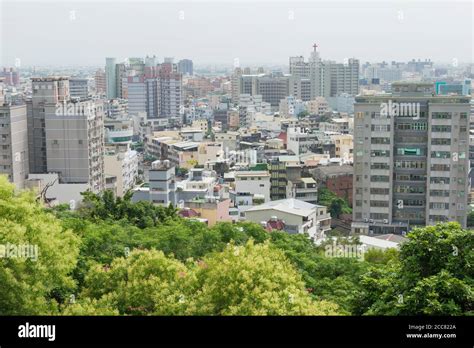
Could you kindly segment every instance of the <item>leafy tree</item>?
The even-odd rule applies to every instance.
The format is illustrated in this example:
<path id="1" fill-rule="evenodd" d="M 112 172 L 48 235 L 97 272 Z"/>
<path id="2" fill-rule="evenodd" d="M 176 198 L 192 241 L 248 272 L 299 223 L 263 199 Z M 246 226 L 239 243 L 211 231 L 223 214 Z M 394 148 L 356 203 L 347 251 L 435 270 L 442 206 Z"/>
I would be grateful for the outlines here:
<path id="1" fill-rule="evenodd" d="M 472 314 L 474 301 L 472 286 L 461 280 L 452 276 L 449 272 L 443 270 L 436 274 L 424 278 L 417 282 L 415 286 L 405 291 L 404 296 L 398 305 L 398 309 L 397 313 L 412 315 L 460 315 L 470 313 Z"/>
<path id="2" fill-rule="evenodd" d="M 339 217 L 342 213 L 343 212 L 344 200 L 340 198 L 337 198 L 332 201 L 328 209 L 332 217 L 334 217 L 339 218 Z"/>
<path id="3" fill-rule="evenodd" d="M 266 232 L 259 224 L 247 222 L 232 223 L 222 222 L 210 228 L 199 222 L 180 218 L 173 206 L 155 206 L 147 202 L 132 203 L 130 193 L 119 199 L 107 191 L 99 195 L 88 192 L 84 194 L 84 202 L 78 211 L 71 211 L 67 204 L 44 210 L 35 200 L 31 192 L 16 193 L 2 176 L 0 180 L 0 248 L 7 243 L 39 245 L 38 261 L 0 257 L 0 314 L 131 315 L 301 315 L 324 314 L 381 315 L 452 315 L 473 314 L 473 231 L 461 229 L 457 222 L 413 229 L 399 250 L 369 250 L 362 259 L 325 256 L 325 243 L 317 245 L 304 234 L 293 235 L 279 231 Z M 328 207 L 333 217 L 350 210 L 347 202 L 323 187 L 319 192 L 319 201 Z M 357 238 L 338 238 L 338 244 L 358 244 Z"/>
<path id="4" fill-rule="evenodd" d="M 396 262 L 394 261 L 398 260 L 399 254 L 398 250 L 394 248 L 390 248 L 386 250 L 374 249 L 370 249 L 364 253 L 364 260 L 370 263 L 375 264 L 384 264 L 384 265 L 391 261 Z"/>
<path id="5" fill-rule="evenodd" d="M 67 294 L 73 291 L 75 284 L 69 274 L 73 269 L 77 260 L 79 240 L 71 231 L 63 229 L 60 222 L 51 213 L 45 212 L 41 205 L 36 202 L 34 192 L 15 193 L 14 185 L 10 184 L 4 176 L 0 176 L 0 245 L 2 249 L 0 261 L 0 315 L 33 315 L 54 313 L 57 309 L 58 302 L 62 302 Z M 27 245 L 37 250 L 37 254 L 31 248 L 28 254 L 18 257 L 7 254 L 13 251 L 12 246 L 18 246 Z"/>
<path id="6" fill-rule="evenodd" d="M 343 213 L 346 214 L 353 212 L 347 201 L 339 197 L 334 193 L 325 187 L 321 187 L 318 191 L 318 202 L 319 204 L 327 206 L 329 211 L 333 217 L 339 217 L 339 215 Z"/>
<path id="7" fill-rule="evenodd" d="M 108 312 L 116 310 L 121 314 L 142 315 L 317 315 L 338 314 L 338 306 L 327 301 L 313 301 L 305 288 L 300 276 L 282 253 L 267 243 L 255 245 L 252 240 L 242 246 L 230 244 L 220 253 L 212 253 L 200 260 L 182 263 L 173 258 L 167 257 L 163 252 L 154 250 L 135 250 L 126 258 L 116 258 L 108 268 L 98 264 L 92 268 L 86 278 L 86 285 L 81 295 L 81 301 L 87 305 L 77 308 L 67 307 L 71 314 L 92 312 L 105 303 L 109 304 Z"/>
<path id="8" fill-rule="evenodd" d="M 104 299 L 98 300 L 88 298 L 82 299 L 73 303 L 68 303 L 63 306 L 60 313 L 61 315 L 70 316 L 114 316 L 119 315 L 119 311 L 113 307 L 113 303 L 106 297 L 102 298 Z"/>
<path id="9" fill-rule="evenodd" d="M 305 110 L 306 111 L 300 111 L 302 112 L 298 113 L 297 117 L 299 118 L 303 118 L 310 115 L 310 113 L 309 112 Z"/>
<path id="10" fill-rule="evenodd" d="M 474 271 L 472 267 L 474 263 L 474 232 L 471 230 L 463 230 L 458 223 L 454 222 L 442 224 L 413 229 L 408 235 L 409 241 L 403 244 L 400 253 L 400 259 L 402 266 L 402 271 L 415 280 L 437 274 L 442 270 L 446 270 L 459 279 L 474 278 Z"/>
<path id="11" fill-rule="evenodd" d="M 467 226 L 470 227 L 474 227 L 474 211 L 470 211 L 467 217 Z"/>
<path id="12" fill-rule="evenodd" d="M 183 167 L 176 167 L 175 172 L 176 175 L 180 177 L 184 177 L 188 174 L 189 170 Z"/>
<path id="13" fill-rule="evenodd" d="M 338 306 L 326 301 L 313 301 L 306 290 L 300 275 L 296 271 L 281 251 L 272 247 L 268 242 L 259 245 L 250 240 L 244 245 L 229 244 L 223 252 L 206 257 L 199 263 L 195 274 L 198 283 L 195 299 L 187 308 L 188 314 L 211 315 L 319 315 L 338 314 Z"/>
<path id="14" fill-rule="evenodd" d="M 443 224 L 413 229 L 408 235 L 409 241 L 401 245 L 400 258 L 396 261 L 389 261 L 385 267 L 377 269 L 372 269 L 362 277 L 361 282 L 364 290 L 356 301 L 355 314 L 398 315 L 418 315 L 422 314 L 437 315 L 449 315 L 472 314 L 474 301 L 473 288 L 473 275 L 472 266 L 474 250 L 473 231 L 463 230 L 457 222 Z"/>
<path id="15" fill-rule="evenodd" d="M 195 159 L 191 159 L 186 162 L 188 166 L 192 167 L 196 167 L 194 166 L 198 165 L 199 162 Z"/>
<path id="16" fill-rule="evenodd" d="M 98 264 L 92 268 L 86 279 L 86 286 L 82 296 L 91 298 L 96 301 L 108 303 L 121 314 L 138 315 L 173 315 L 184 314 L 186 306 L 184 302 L 185 295 L 192 293 L 189 289 L 188 272 L 187 267 L 175 259 L 166 257 L 163 252 L 154 250 L 135 250 L 126 258 L 116 258 L 108 268 Z"/>
<path id="17" fill-rule="evenodd" d="M 142 228 L 154 226 L 168 219 L 177 219 L 177 210 L 171 204 L 167 207 L 160 206 L 156 206 L 147 201 L 140 201 L 135 203 L 131 202 L 132 192 L 127 192 L 123 198 L 119 197 L 115 197 L 112 191 L 107 190 L 100 194 L 95 194 L 89 191 L 82 193 L 83 197 L 83 203 L 79 211 L 83 217 L 96 221 L 105 220 L 118 220 L 125 219 L 135 226 Z"/>
<path id="18" fill-rule="evenodd" d="M 306 287 L 314 299 L 325 299 L 339 305 L 341 314 L 347 314 L 352 313 L 354 299 L 362 289 L 359 283 L 360 276 L 366 272 L 367 264 L 352 258 L 332 258 L 324 256 L 324 246 L 317 246 L 305 235 L 301 234 L 291 235 L 284 232 L 271 232 L 270 235 L 272 244 L 282 250 L 288 258 L 296 267 L 302 276 Z M 352 244 L 358 241 L 351 241 Z"/>

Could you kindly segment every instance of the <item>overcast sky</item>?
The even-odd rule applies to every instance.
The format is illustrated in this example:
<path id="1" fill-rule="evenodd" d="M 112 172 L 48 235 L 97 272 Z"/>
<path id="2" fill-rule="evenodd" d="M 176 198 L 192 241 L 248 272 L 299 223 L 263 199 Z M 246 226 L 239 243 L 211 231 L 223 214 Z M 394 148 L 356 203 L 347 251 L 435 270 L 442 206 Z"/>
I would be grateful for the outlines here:
<path id="1" fill-rule="evenodd" d="M 193 59 L 197 64 L 218 63 L 233 65 L 234 59 L 238 58 L 241 66 L 264 64 L 287 64 L 289 55 L 308 55 L 314 42 L 318 43 L 321 58 L 341 61 L 349 57 L 357 57 L 363 61 L 402 60 L 430 58 L 436 62 L 451 62 L 454 58 L 461 62 L 473 62 L 473 6 L 471 1 L 444 0 L 438 1 L 385 1 L 381 0 L 361 1 L 304 1 L 300 2 L 278 1 L 216 1 L 101 1 L 23 1 L 2 0 L 0 19 L 1 26 L 0 65 L 12 65 L 18 57 L 23 65 L 103 65 L 106 56 L 115 57 L 120 61 L 127 57 L 141 57 L 155 54 L 161 61 L 165 56 Z"/>

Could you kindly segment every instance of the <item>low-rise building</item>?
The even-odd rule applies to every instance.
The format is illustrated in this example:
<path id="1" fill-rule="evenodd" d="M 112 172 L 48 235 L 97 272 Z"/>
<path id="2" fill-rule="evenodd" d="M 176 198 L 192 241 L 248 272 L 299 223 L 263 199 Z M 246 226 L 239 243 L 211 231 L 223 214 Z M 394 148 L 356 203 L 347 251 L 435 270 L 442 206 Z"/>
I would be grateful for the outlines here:
<path id="1" fill-rule="evenodd" d="M 314 144 L 318 142 L 318 135 L 310 130 L 304 128 L 296 127 L 294 128 L 289 128 L 287 134 L 287 149 L 292 151 L 295 155 L 299 155 L 307 152 L 311 152 L 310 149 Z"/>
<path id="2" fill-rule="evenodd" d="M 72 210 L 78 208 L 83 198 L 81 193 L 91 189 L 90 185 L 86 183 L 61 183 L 58 173 L 51 173 L 47 174 L 29 174 L 28 178 L 25 182 L 25 187 L 36 191 L 41 197 L 43 201 L 46 201 L 47 205 L 52 206 L 60 204 L 68 204 Z"/>
<path id="3" fill-rule="evenodd" d="M 148 173 L 149 177 L 149 181 L 146 185 L 133 189 L 132 201 L 135 202 L 144 200 L 156 204 L 168 206 L 170 204 L 176 206 L 177 201 L 176 196 L 175 169 L 168 160 L 162 161 L 158 160 L 153 162 L 151 168 Z"/>
<path id="4" fill-rule="evenodd" d="M 263 197 L 264 202 L 270 201 L 270 175 L 268 171 L 255 171 L 252 170 L 248 171 L 237 171 L 235 174 L 235 191 L 238 193 L 249 193 L 252 195 L 258 195 Z"/>
<path id="5" fill-rule="evenodd" d="M 325 232 L 330 231 L 331 217 L 325 206 L 312 204 L 293 198 L 281 200 L 272 201 L 250 208 L 245 213 L 245 217 L 248 221 L 252 221 L 260 224 L 273 218 L 279 219 L 283 221 L 285 225 L 285 231 L 289 233 L 306 233 L 316 241 L 325 237 Z"/>
<path id="6" fill-rule="evenodd" d="M 288 180 L 287 189 L 287 198 L 295 198 L 302 201 L 310 203 L 315 204 L 317 203 L 318 195 L 317 183 L 313 178 L 309 177 L 301 177 L 292 180 Z"/>
<path id="7" fill-rule="evenodd" d="M 131 150 L 128 144 L 124 146 L 107 146 L 104 159 L 105 176 L 116 176 L 116 193 L 117 197 L 123 197 L 127 191 L 133 188 L 138 176 L 138 164 L 139 160 L 137 151 Z"/>
<path id="8" fill-rule="evenodd" d="M 238 142 L 240 138 L 240 133 L 235 131 L 229 131 L 227 132 L 223 132 L 215 133 L 214 137 L 214 141 L 220 143 L 222 143 L 222 147 L 224 151 L 234 151 L 238 149 Z"/>
<path id="9" fill-rule="evenodd" d="M 204 198 L 196 198 L 190 201 L 185 202 L 185 207 L 189 208 L 193 210 L 198 213 L 201 219 L 206 219 L 209 226 L 214 226 L 218 222 L 233 221 L 229 215 L 230 199 L 221 199 L 214 197 L 206 197 Z"/>

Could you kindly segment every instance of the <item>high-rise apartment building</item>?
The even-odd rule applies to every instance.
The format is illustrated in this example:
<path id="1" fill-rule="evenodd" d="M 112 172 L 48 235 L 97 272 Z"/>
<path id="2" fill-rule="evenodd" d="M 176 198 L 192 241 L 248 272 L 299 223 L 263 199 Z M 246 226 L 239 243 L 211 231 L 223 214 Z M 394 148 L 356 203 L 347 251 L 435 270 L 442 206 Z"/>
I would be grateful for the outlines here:
<path id="1" fill-rule="evenodd" d="M 173 67 L 162 63 L 158 71 L 159 87 L 158 91 L 159 113 L 159 118 L 178 118 L 180 117 L 182 102 L 182 74 L 175 71 Z"/>
<path id="2" fill-rule="evenodd" d="M 356 96 L 359 92 L 359 60 L 351 58 L 343 63 L 329 62 L 325 62 L 325 65 L 328 67 L 330 76 L 330 97 L 334 97 L 344 93 Z"/>
<path id="3" fill-rule="evenodd" d="M 5 101 L 5 96 L 4 85 L 5 79 L 4 77 L 0 77 L 0 105 L 4 105 L 3 104 Z"/>
<path id="4" fill-rule="evenodd" d="M 289 76 L 275 76 L 271 75 L 267 76 L 259 76 L 259 77 L 255 79 L 256 84 L 255 88 L 256 90 L 256 94 L 261 95 L 264 102 L 270 103 L 272 107 L 278 107 L 281 100 L 288 96 L 289 96 Z"/>
<path id="5" fill-rule="evenodd" d="M 359 93 L 359 60 L 351 58 L 342 63 L 338 63 L 331 61 L 322 61 L 317 50 L 317 45 L 314 45 L 309 59 L 306 63 L 303 56 L 290 57 L 289 64 L 289 68 L 292 78 L 290 82 L 290 92 L 296 97 L 304 101 L 312 100 L 320 96 L 327 97 L 335 97 L 343 93 L 346 93 L 354 96 Z"/>
<path id="6" fill-rule="evenodd" d="M 178 72 L 182 73 L 184 75 L 193 75 L 193 61 L 189 59 L 183 59 L 178 62 L 178 67 L 177 65 Z"/>
<path id="7" fill-rule="evenodd" d="M 129 114 L 134 116 L 147 112 L 147 97 L 145 80 L 144 76 L 128 76 L 128 108 Z"/>
<path id="8" fill-rule="evenodd" d="M 308 63 L 305 60 L 303 56 L 297 56 L 293 57 L 289 57 L 289 72 L 292 76 L 296 77 L 305 78 L 309 78 L 310 72 Z"/>
<path id="9" fill-rule="evenodd" d="M 6 85 L 13 86 L 18 86 L 20 82 L 20 78 L 19 71 L 16 69 L 11 67 L 9 68 L 4 67 L 2 71 L 0 71 L 0 77 L 4 77 L 4 82 Z"/>
<path id="10" fill-rule="evenodd" d="M 238 68 L 235 68 L 233 73 L 231 77 L 231 100 L 234 104 L 238 103 L 241 92 L 241 88 L 240 86 L 241 82 L 242 70 L 240 67 L 236 67 Z"/>
<path id="11" fill-rule="evenodd" d="M 69 82 L 70 96 L 72 98 L 74 98 L 87 99 L 89 94 L 88 79 L 84 78 L 70 78 Z"/>
<path id="12" fill-rule="evenodd" d="M 101 101 L 89 101 L 67 102 L 56 105 L 49 104 L 45 106 L 45 136 L 47 171 L 58 173 L 60 182 L 73 184 L 87 183 L 92 191 L 97 193 L 103 190 L 105 186 L 104 173 L 104 113 Z"/>
<path id="13" fill-rule="evenodd" d="M 252 96 L 257 95 L 261 95 L 264 102 L 270 103 L 274 108 L 278 107 L 281 100 L 290 95 L 290 77 L 285 75 L 277 74 L 240 75 L 240 70 L 236 70 L 232 78 L 232 99 L 238 101 L 240 94 L 247 94 Z"/>
<path id="14" fill-rule="evenodd" d="M 27 110 L 26 105 L 17 105 L 3 104 L 3 101 L 0 105 L 0 175 L 7 175 L 9 180 L 16 185 L 19 190 L 25 188 L 25 179 L 27 178 L 29 171 L 28 148 L 27 115 Z"/>
<path id="15" fill-rule="evenodd" d="M 95 74 L 95 93 L 101 95 L 106 94 L 106 75 L 104 70 L 102 69 L 98 69 Z"/>
<path id="16" fill-rule="evenodd" d="M 310 81 L 311 91 L 310 95 L 312 100 L 320 96 L 326 97 L 330 95 L 330 84 L 331 80 L 329 72 L 330 71 L 321 59 L 315 43 L 308 62 L 309 70 L 309 77 Z"/>
<path id="17" fill-rule="evenodd" d="M 117 98 L 126 98 L 127 94 L 127 68 L 125 64 L 123 63 L 119 63 L 121 64 L 116 64 L 116 72 L 115 79 L 116 93 L 115 93 Z"/>
<path id="18" fill-rule="evenodd" d="M 180 118 L 182 106 L 182 74 L 176 71 L 176 65 L 169 63 L 164 63 L 157 66 L 148 66 L 144 67 L 144 74 L 128 77 L 128 90 L 129 110 L 130 114 L 147 113 L 147 119 L 172 119 L 176 120 Z"/>
<path id="19" fill-rule="evenodd" d="M 413 225 L 429 225 L 445 221 L 458 221 L 462 226 L 466 227 L 469 160 L 469 128 L 470 98 L 466 96 L 438 96 L 434 94 L 434 86 L 430 83 L 399 83 L 392 84 L 392 94 L 357 97 L 355 106 L 354 159 L 353 232 L 362 233 L 398 233 L 405 232 Z"/>
<path id="20" fill-rule="evenodd" d="M 106 65 L 105 69 L 106 77 L 106 86 L 107 98 L 109 99 L 113 99 L 117 98 L 117 76 L 116 59 L 114 58 L 106 58 Z"/>
<path id="21" fill-rule="evenodd" d="M 45 107 L 49 105 L 55 107 L 57 103 L 62 103 L 70 100 L 69 83 L 69 77 L 41 77 L 39 78 L 32 78 L 32 98 L 26 101 L 27 107 L 28 141 L 29 155 L 29 167 L 30 173 L 47 173 L 46 148 L 45 119 Z"/>
<path id="22" fill-rule="evenodd" d="M 305 101 L 310 101 L 312 93 L 311 82 L 310 78 L 303 78 L 296 76 L 291 75 L 289 81 L 289 94 L 300 100 Z"/>

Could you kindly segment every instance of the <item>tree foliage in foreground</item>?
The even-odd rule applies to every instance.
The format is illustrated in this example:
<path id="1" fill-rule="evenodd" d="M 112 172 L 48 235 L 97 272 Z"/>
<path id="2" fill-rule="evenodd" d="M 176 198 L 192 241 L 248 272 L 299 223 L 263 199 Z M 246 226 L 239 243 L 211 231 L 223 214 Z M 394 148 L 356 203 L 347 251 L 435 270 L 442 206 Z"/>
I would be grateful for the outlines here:
<path id="1" fill-rule="evenodd" d="M 458 223 L 452 222 L 433 226 L 413 229 L 408 235 L 409 240 L 401 247 L 399 259 L 388 263 L 384 268 L 371 268 L 367 274 L 362 276 L 361 283 L 364 290 L 357 300 L 358 304 L 353 314 L 400 315 L 452 315 L 473 314 L 474 296 L 473 288 L 474 236 L 472 230 L 463 230 Z"/>
<path id="2" fill-rule="evenodd" d="M 170 205 L 169 207 L 157 206 L 147 201 L 140 201 L 135 203 L 131 202 L 132 192 L 127 192 L 123 198 L 119 197 L 115 197 L 112 191 L 107 190 L 100 194 L 95 194 L 89 191 L 82 193 L 83 197 L 83 202 L 80 211 L 81 215 L 94 221 L 107 220 L 125 220 L 138 227 L 142 228 L 155 226 L 168 219 L 172 219 L 177 218 L 176 209 Z"/>
<path id="3" fill-rule="evenodd" d="M 70 231 L 63 229 L 60 222 L 51 213 L 47 213 L 35 200 L 35 196 L 30 192 L 15 193 L 13 185 L 8 183 L 4 176 L 0 176 L 0 245 L 10 249 L 10 245 L 17 246 L 30 245 L 34 248 L 37 247 L 37 258 L 34 252 L 22 255 L 25 257 L 7 257 L 6 252 L 0 259 L 0 315 L 36 315 L 56 312 L 58 303 L 64 301 L 65 296 L 74 289 L 75 283 L 70 274 L 76 263 L 78 252 L 79 238 Z"/>
<path id="4" fill-rule="evenodd" d="M 140 250 L 132 252 L 127 258 L 118 258 L 108 267 L 97 265 L 93 267 L 87 276 L 83 297 L 91 298 L 98 303 L 108 303 L 121 314 L 150 315 L 319 315 L 338 314 L 338 306 L 327 301 L 314 301 L 309 295 L 300 276 L 281 251 L 266 243 L 257 245 L 250 241 L 241 246 L 228 244 L 222 252 L 212 253 L 200 260 L 189 260 L 184 263 L 172 258 L 166 257 L 163 252 L 154 250 Z"/>
<path id="5" fill-rule="evenodd" d="M 0 314 L 129 315 L 282 315 L 344 314 L 363 315 L 458 315 L 473 314 L 473 232 L 461 229 L 456 222 L 414 229 L 399 251 L 369 251 L 364 259 L 329 257 L 305 235 L 293 235 L 277 231 L 269 233 L 256 223 L 220 223 L 210 228 L 201 223 L 179 218 L 173 208 L 157 207 L 144 203 L 132 203 L 129 198 L 119 199 L 108 194 L 98 195 L 86 194 L 85 202 L 79 211 L 70 211 L 64 206 L 46 210 L 38 204 L 31 193 L 16 193 L 4 178 L 0 178 L 0 244 L 36 244 L 39 248 L 38 261 L 0 257 Z"/>

